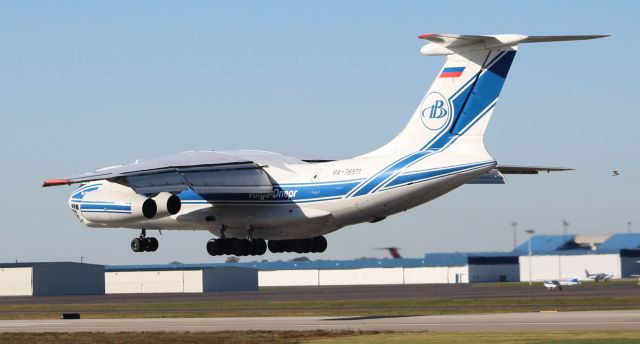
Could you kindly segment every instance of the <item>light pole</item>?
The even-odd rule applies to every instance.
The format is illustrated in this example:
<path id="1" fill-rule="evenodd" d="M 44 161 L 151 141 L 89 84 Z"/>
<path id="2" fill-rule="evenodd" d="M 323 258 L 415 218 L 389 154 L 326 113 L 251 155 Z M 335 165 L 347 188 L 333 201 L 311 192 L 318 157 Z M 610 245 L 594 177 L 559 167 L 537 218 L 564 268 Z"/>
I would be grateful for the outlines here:
<path id="1" fill-rule="evenodd" d="M 517 227 L 518 223 L 514 221 L 515 222 L 511 222 L 511 225 L 513 229 L 513 249 L 515 252 L 517 245 Z"/>
<path id="2" fill-rule="evenodd" d="M 564 220 L 562 220 L 563 230 L 563 235 L 567 235 L 568 233 L 568 228 L 570 224 L 568 221 Z"/>
<path id="3" fill-rule="evenodd" d="M 529 284 L 531 287 L 532 283 L 532 261 L 531 263 L 532 255 L 532 251 L 531 242 L 532 236 L 535 231 L 531 229 L 529 229 L 525 232 L 529 235 L 528 240 L 528 255 L 529 275 Z"/>
<path id="4" fill-rule="evenodd" d="M 627 225 L 628 233 L 631 233 L 631 224 L 632 224 L 630 220 L 628 223 L 627 221 Z"/>

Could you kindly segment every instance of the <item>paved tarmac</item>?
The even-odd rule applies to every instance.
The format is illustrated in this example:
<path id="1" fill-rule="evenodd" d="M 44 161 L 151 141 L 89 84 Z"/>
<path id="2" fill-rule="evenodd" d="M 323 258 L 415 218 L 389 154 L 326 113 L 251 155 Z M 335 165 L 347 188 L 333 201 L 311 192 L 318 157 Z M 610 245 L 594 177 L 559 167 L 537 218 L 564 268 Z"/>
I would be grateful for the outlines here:
<path id="1" fill-rule="evenodd" d="M 0 332 L 113 332 L 132 331 L 137 332 L 150 331 L 225 331 L 268 330 L 342 330 L 365 331 L 389 331 L 476 332 L 539 331 L 563 331 L 608 330 L 616 331 L 640 329 L 640 310 L 626 311 L 545 312 L 539 313 L 515 313 L 431 316 L 389 317 L 260 317 L 198 318 L 130 319 L 45 320 L 0 320 Z"/>
<path id="2" fill-rule="evenodd" d="M 395 285 L 337 286 L 295 287 L 282 287 L 264 288 L 251 292 L 215 292 L 191 294 L 176 293 L 170 294 L 121 294 L 74 296 L 46 296 L 0 297 L 0 311 L 3 305 L 18 304 L 119 304 L 142 303 L 182 303 L 238 301 L 324 301 L 357 300 L 398 300 L 440 298 L 454 299 L 503 298 L 546 298 L 550 296 L 557 297 L 611 297 L 640 296 L 640 287 L 633 283 L 604 283 L 586 283 L 576 286 L 567 287 L 562 290 L 547 291 L 542 285 L 529 286 L 525 284 L 498 283 L 490 284 L 441 284 Z"/>

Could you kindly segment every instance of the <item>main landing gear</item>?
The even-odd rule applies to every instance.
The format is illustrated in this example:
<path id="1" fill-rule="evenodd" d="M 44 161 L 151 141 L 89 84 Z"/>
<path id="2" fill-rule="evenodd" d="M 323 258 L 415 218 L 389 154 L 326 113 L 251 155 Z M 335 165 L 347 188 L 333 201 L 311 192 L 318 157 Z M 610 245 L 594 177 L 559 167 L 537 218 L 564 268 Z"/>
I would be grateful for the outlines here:
<path id="1" fill-rule="evenodd" d="M 244 256 L 253 255 L 260 255 L 265 254 L 268 246 L 269 251 L 273 253 L 291 252 L 300 253 L 320 253 L 325 251 L 327 247 L 327 240 L 322 236 L 306 239 L 284 240 L 270 240 L 267 245 L 264 239 L 248 239 L 226 238 L 212 239 L 207 242 L 207 251 L 211 256 L 228 255 Z"/>
<path id="2" fill-rule="evenodd" d="M 153 237 L 146 237 L 146 231 L 147 230 L 143 229 L 140 236 L 137 238 L 132 239 L 131 244 L 131 248 L 133 252 L 153 252 L 157 250 L 159 246 L 159 243 L 157 239 Z"/>
<path id="3" fill-rule="evenodd" d="M 224 255 L 234 255 L 238 256 L 261 255 L 265 253 L 267 248 L 267 245 L 264 239 L 251 239 L 223 238 L 212 239 L 207 242 L 207 251 L 211 256 Z"/>
<path id="4" fill-rule="evenodd" d="M 268 244 L 268 249 L 273 253 L 289 252 L 302 253 L 320 253 L 325 251 L 327 247 L 327 242 L 326 238 L 322 236 L 306 239 L 280 240 L 270 240 Z"/>

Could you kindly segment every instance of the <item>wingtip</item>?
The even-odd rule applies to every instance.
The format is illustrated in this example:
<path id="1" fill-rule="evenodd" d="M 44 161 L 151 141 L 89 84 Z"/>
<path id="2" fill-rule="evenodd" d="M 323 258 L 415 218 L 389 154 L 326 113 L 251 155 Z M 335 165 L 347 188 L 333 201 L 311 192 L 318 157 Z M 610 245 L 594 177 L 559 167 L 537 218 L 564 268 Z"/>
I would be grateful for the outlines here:
<path id="1" fill-rule="evenodd" d="M 435 33 L 430 33 L 426 34 L 422 34 L 417 36 L 419 39 L 425 39 L 427 38 L 435 35 Z"/>
<path id="2" fill-rule="evenodd" d="M 71 181 L 67 179 L 47 179 L 43 181 L 42 187 L 47 187 L 63 185 L 67 185 L 71 183 Z"/>

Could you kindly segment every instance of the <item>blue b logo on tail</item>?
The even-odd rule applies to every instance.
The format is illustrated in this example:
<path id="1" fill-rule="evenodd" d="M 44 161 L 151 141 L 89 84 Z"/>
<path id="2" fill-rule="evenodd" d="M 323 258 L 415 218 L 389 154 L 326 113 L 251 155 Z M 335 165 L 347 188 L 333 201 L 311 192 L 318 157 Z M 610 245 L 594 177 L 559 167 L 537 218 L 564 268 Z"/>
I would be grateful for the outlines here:
<path id="1" fill-rule="evenodd" d="M 424 126 L 431 130 L 438 130 L 444 127 L 449 122 L 450 116 L 450 109 L 449 102 L 439 93 L 433 92 L 428 94 L 423 103 L 420 117 Z"/>
<path id="2" fill-rule="evenodd" d="M 440 100 L 436 100 L 434 104 L 428 108 L 424 109 L 423 112 L 423 117 L 425 111 L 430 110 L 429 116 L 428 117 L 433 119 L 434 118 L 441 118 L 446 116 L 447 115 L 447 111 L 444 107 L 444 101 Z"/>

